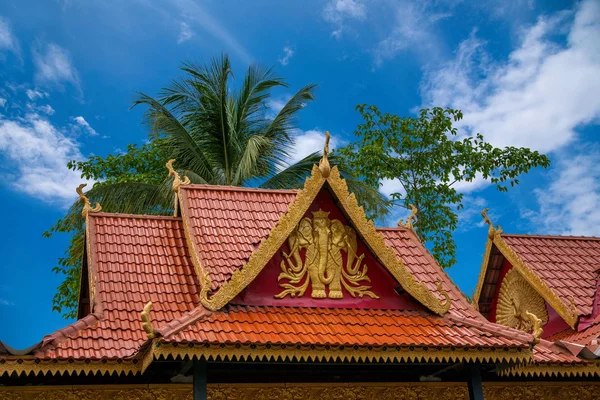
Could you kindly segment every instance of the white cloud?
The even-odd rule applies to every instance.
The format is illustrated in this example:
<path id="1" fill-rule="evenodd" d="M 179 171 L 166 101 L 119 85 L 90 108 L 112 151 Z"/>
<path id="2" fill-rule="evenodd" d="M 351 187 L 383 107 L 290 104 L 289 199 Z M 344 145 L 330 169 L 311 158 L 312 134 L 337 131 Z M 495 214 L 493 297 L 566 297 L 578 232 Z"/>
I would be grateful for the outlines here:
<path id="1" fill-rule="evenodd" d="M 318 151 L 322 151 L 325 143 L 325 132 L 316 129 L 309 130 L 297 135 L 295 138 L 295 144 L 294 148 L 290 153 L 290 165 L 301 160 L 311 154 Z M 332 135 L 329 145 L 330 151 L 336 148 L 339 143 Z"/>
<path id="2" fill-rule="evenodd" d="M 274 119 L 277 115 L 282 109 L 289 101 L 293 96 L 289 94 L 284 94 L 279 96 L 269 98 L 266 102 L 267 109 L 265 117 L 268 119 Z"/>
<path id="3" fill-rule="evenodd" d="M 62 88 L 64 83 L 70 83 L 81 95 L 82 91 L 78 72 L 72 63 L 70 55 L 68 51 L 53 43 L 37 45 L 33 51 L 33 60 L 35 67 L 35 78 L 38 83 L 46 85 L 56 86 Z"/>
<path id="4" fill-rule="evenodd" d="M 294 54 L 294 50 L 289 46 L 286 46 L 283 48 L 284 56 L 279 59 L 279 62 L 284 66 L 288 65 L 288 64 L 290 60 Z"/>
<path id="5" fill-rule="evenodd" d="M 78 116 L 72 118 L 80 129 L 87 133 L 91 136 L 95 136 L 98 135 L 98 134 L 82 116 Z"/>
<path id="6" fill-rule="evenodd" d="M 191 39 L 194 35 L 194 34 L 187 22 L 180 22 L 180 29 L 178 38 L 177 43 L 180 44 L 186 41 Z"/>
<path id="7" fill-rule="evenodd" d="M 405 189 L 400 180 L 396 179 L 392 179 L 384 178 L 380 182 L 379 192 L 389 197 L 393 194 L 397 193 L 404 197 L 406 193 Z"/>
<path id="8" fill-rule="evenodd" d="M 38 99 L 44 98 L 49 96 L 47 92 L 43 92 L 36 89 L 26 89 L 26 94 L 28 98 L 32 101 L 34 101 Z"/>
<path id="9" fill-rule="evenodd" d="M 455 59 L 439 68 L 428 72 L 422 86 L 424 105 L 448 106 L 462 110 L 465 116 L 458 126 L 468 133 L 482 132 L 486 140 L 497 146 L 523 146 L 546 152 L 557 150 L 569 143 L 576 135 L 576 129 L 587 124 L 597 122 L 600 115 L 600 35 L 600 3 L 591 0 L 579 3 L 575 13 L 559 13 L 552 16 L 540 18 L 536 24 L 523 32 L 521 44 L 504 61 L 492 61 L 485 49 L 486 44 L 478 38 L 475 32 L 459 46 Z"/>
<path id="10" fill-rule="evenodd" d="M 79 160 L 84 159 L 80 150 L 80 143 L 69 137 L 67 132 L 52 125 L 46 118 L 34 113 L 12 120 L 0 119 L 0 154 L 5 160 L 2 164 L 2 173 L 5 177 L 4 181 L 10 184 L 15 189 L 37 198 L 68 207 L 76 197 L 74 189 L 84 181 L 78 172 L 68 170 L 66 166 L 67 162 L 74 159 Z"/>
<path id="11" fill-rule="evenodd" d="M 0 306 L 15 306 L 15 303 L 10 301 L 3 298 L 0 298 Z"/>
<path id="12" fill-rule="evenodd" d="M 534 222 L 544 233 L 570 235 L 593 236 L 600 236 L 600 167 L 600 147 L 595 147 L 589 152 L 572 157 L 572 152 L 565 152 L 553 168 L 552 173 L 552 181 L 548 187 L 535 190 L 535 194 L 539 207 L 538 211 L 526 210 L 523 215 Z"/>
<path id="13" fill-rule="evenodd" d="M 11 27 L 8 21 L 0 16 L 0 51 L 11 51 L 20 58 L 20 47 L 18 41 L 12 32 Z"/>
<path id="14" fill-rule="evenodd" d="M 7 100 L 3 98 L 0 98 L 0 108 L 4 108 L 7 102 Z"/>
<path id="15" fill-rule="evenodd" d="M 323 18 L 327 21 L 333 23 L 336 28 L 332 33 L 332 36 L 339 38 L 343 32 L 344 26 L 344 21 L 350 19 L 363 20 L 366 16 L 366 7 L 361 0 L 330 0 L 326 5 L 323 11 Z"/>
<path id="16" fill-rule="evenodd" d="M 422 2 L 402 1 L 389 11 L 395 18 L 394 26 L 389 34 L 375 46 L 373 52 L 375 65 L 380 67 L 385 60 L 394 58 L 400 53 L 406 51 L 411 51 L 428 60 L 436 58 L 442 45 L 439 36 L 435 30 L 435 24 L 440 20 L 452 16 L 448 13 L 438 13 L 428 10 L 428 2 Z"/>
<path id="17" fill-rule="evenodd" d="M 50 105 L 42 105 L 44 106 L 39 106 L 38 109 L 39 110 L 44 113 L 48 115 L 52 115 L 56 112 L 55 111 Z"/>

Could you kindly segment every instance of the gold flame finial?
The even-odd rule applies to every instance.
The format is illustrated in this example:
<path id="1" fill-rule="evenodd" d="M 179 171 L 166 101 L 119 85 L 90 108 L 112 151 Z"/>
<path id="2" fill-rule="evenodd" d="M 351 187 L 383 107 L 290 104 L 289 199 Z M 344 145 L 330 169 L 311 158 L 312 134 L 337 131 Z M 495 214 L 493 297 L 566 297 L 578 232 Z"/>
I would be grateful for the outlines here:
<path id="1" fill-rule="evenodd" d="M 496 235 L 500 235 L 503 231 L 499 224 L 495 228 L 487 213 L 489 209 L 490 208 L 486 208 L 482 210 L 481 214 L 483 218 L 485 223 L 489 225 L 488 235 L 491 239 L 492 238 Z"/>
<path id="2" fill-rule="evenodd" d="M 185 176 L 183 180 L 181 178 L 178 172 L 173 168 L 173 164 L 175 161 L 175 159 L 171 159 L 165 164 L 169 172 L 169 177 L 173 177 L 172 190 L 175 194 L 174 199 L 174 216 L 177 216 L 178 212 L 179 198 L 179 194 L 178 194 L 181 183 L 186 185 L 191 183 L 189 177 Z"/>
<path id="3" fill-rule="evenodd" d="M 85 220 L 89 212 L 100 212 L 102 209 L 101 205 L 97 202 L 95 203 L 95 207 L 92 207 L 90 201 L 87 196 L 84 195 L 83 188 L 88 185 L 84 183 L 79 185 L 76 189 L 76 191 L 79 196 L 78 202 L 83 202 L 82 216 Z"/>
<path id="4" fill-rule="evenodd" d="M 411 230 L 414 230 L 414 226 L 413 222 L 417 213 L 418 213 L 418 209 L 412 204 L 409 204 L 410 210 L 411 208 L 411 213 L 407 219 L 405 224 L 403 220 L 404 219 L 400 219 L 398 223 L 398 227 L 404 227 Z"/>
<path id="5" fill-rule="evenodd" d="M 319 163 L 319 169 L 323 177 L 326 178 L 329 176 L 331 170 L 330 165 L 328 160 L 329 148 L 330 134 L 327 130 L 325 133 L 325 141 L 322 158 Z"/>
<path id="6" fill-rule="evenodd" d="M 151 321 L 150 317 L 150 313 L 152 308 L 152 302 L 150 301 L 144 306 L 143 310 L 140 315 L 141 315 L 142 325 L 143 330 L 145 331 L 148 339 L 152 339 L 156 337 Z"/>

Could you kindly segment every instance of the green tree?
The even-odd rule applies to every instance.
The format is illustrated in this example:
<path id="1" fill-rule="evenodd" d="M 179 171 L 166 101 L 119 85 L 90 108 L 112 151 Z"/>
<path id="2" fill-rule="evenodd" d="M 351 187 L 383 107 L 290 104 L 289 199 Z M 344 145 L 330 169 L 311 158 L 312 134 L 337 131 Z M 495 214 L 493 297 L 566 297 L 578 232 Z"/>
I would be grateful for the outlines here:
<path id="1" fill-rule="evenodd" d="M 87 194 L 92 202 L 100 202 L 104 211 L 151 214 L 163 214 L 171 212 L 173 195 L 164 163 L 174 157 L 180 174 L 189 178 L 192 183 L 245 186 L 258 186 L 264 188 L 299 188 L 321 156 L 321 152 L 316 152 L 289 166 L 290 153 L 295 143 L 297 113 L 313 98 L 315 85 L 307 85 L 294 94 L 276 115 L 270 117 L 267 102 L 273 88 L 289 86 L 270 69 L 266 69 L 256 64 L 251 65 L 237 91 L 232 85 L 233 74 L 228 57 L 224 54 L 207 65 L 184 64 L 182 77 L 163 89 L 156 98 L 140 93 L 132 107 L 142 105 L 148 107 L 143 119 L 150 128 L 150 142 L 142 146 L 129 146 L 125 154 L 102 157 L 91 157 L 86 161 L 69 163 L 69 168 L 81 172 L 83 178 L 98 181 Z M 53 309 L 68 317 L 74 317 L 76 313 L 83 246 L 83 222 L 80 215 L 81 204 L 76 203 L 45 235 L 50 236 L 56 232 L 73 232 L 69 248 L 54 270 L 65 275 L 65 280 L 58 288 L 53 300 Z M 390 204 L 374 188 L 342 171 L 350 186 L 373 216 L 385 214 Z"/>
<path id="2" fill-rule="evenodd" d="M 403 188 L 401 192 L 394 193 L 390 196 L 396 204 L 408 208 L 411 203 L 419 210 L 414 228 L 421 238 L 430 248 L 433 255 L 443 267 L 451 267 L 456 261 L 456 246 L 452 236 L 458 222 L 457 211 L 463 208 L 463 195 L 452 186 L 461 181 L 469 182 L 480 176 L 495 185 L 498 190 L 504 192 L 519 182 L 519 176 L 536 167 L 548 167 L 551 163 L 546 156 L 530 149 L 513 147 L 497 148 L 486 142 L 481 134 L 470 137 L 461 138 L 452 123 L 462 119 L 462 111 L 438 108 L 420 110 L 419 117 L 404 117 L 382 112 L 374 105 L 358 105 L 356 109 L 364 120 L 354 133 L 360 140 L 336 151 L 342 158 L 346 170 L 355 175 L 363 177 L 367 184 L 375 187 L 379 186 L 382 179 L 397 179 Z"/>

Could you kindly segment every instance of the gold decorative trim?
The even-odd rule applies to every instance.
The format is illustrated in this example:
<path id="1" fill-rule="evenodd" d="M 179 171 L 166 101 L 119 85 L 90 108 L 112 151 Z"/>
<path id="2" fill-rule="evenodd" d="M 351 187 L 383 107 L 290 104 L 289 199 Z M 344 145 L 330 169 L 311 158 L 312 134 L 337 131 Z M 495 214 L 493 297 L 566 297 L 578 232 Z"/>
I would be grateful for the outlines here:
<path id="1" fill-rule="evenodd" d="M 472 299 L 472 305 L 478 309 L 478 305 L 481 293 L 487 272 L 487 268 L 489 264 L 491 253 L 493 246 L 493 242 L 492 238 L 488 238 L 486 243 L 486 247 L 482 264 L 476 288 L 475 293 Z"/>
<path id="2" fill-rule="evenodd" d="M 169 172 L 168 176 L 173 178 L 172 186 L 172 190 L 174 193 L 174 215 L 176 218 L 178 214 L 179 196 L 179 187 L 183 184 L 187 185 L 191 183 L 189 177 L 185 176 L 183 181 L 180 176 L 173 167 L 173 163 L 177 160 L 171 159 L 166 163 L 166 167 Z"/>
<path id="3" fill-rule="evenodd" d="M 448 294 L 440 290 L 440 296 L 447 300 L 444 302 L 434 295 L 424 284 L 417 281 L 391 248 L 386 245 L 383 237 L 376 229 L 372 221 L 366 218 L 363 207 L 359 205 L 354 194 L 350 194 L 345 180 L 341 177 L 337 167 L 332 168 L 327 179 L 323 176 L 318 166 L 314 165 L 311 175 L 305 182 L 303 189 L 299 191 L 296 198 L 290 205 L 287 212 L 282 216 L 267 238 L 260 242 L 258 249 L 253 252 L 245 266 L 234 272 L 230 280 L 224 283 L 213 296 L 209 295 L 211 285 L 209 276 L 202 266 L 198 257 L 195 243 L 192 239 L 186 220 L 183 208 L 182 212 L 187 241 L 192 251 L 192 259 L 201 283 L 201 289 L 200 296 L 202 304 L 208 309 L 214 311 L 221 309 L 240 293 L 246 286 L 252 282 L 281 247 L 304 216 L 308 209 L 323 186 L 327 182 L 356 229 L 376 256 L 406 291 L 418 301 L 436 314 L 443 315 L 448 311 L 451 305 Z"/>
<path id="4" fill-rule="evenodd" d="M 418 399 L 461 400 L 468 398 L 468 388 L 466 382 L 354 382 L 316 383 L 243 383 L 207 384 L 208 398 L 214 400 L 246 400 L 250 399 L 265 400 L 309 400 L 320 399 L 325 400 Z M 31 386 L 0 387 L 0 399 L 9 400 L 76 400 L 80 399 L 93 400 L 113 399 L 118 400 L 161 400 L 192 399 L 193 384 L 112 384 L 108 385 Z M 489 400 L 498 400 L 530 398 L 553 400 L 554 399 L 566 399 L 593 400 L 600 389 L 600 383 L 596 382 L 483 382 L 484 397 Z"/>
<path id="5" fill-rule="evenodd" d="M 328 178 L 331 168 L 328 159 L 329 150 L 330 134 L 327 130 L 325 133 L 325 141 L 322 158 L 321 159 L 319 163 L 319 169 L 323 178 Z"/>
<path id="6" fill-rule="evenodd" d="M 83 188 L 88 185 L 84 183 L 79 185 L 76 189 L 76 191 L 79 196 L 78 202 L 82 202 L 83 206 L 81 214 L 84 219 L 87 219 L 87 215 L 91 212 L 100 212 L 102 209 L 101 205 L 97 202 L 95 203 L 95 207 L 92 207 L 90 201 L 87 196 L 83 193 Z"/>
<path id="7" fill-rule="evenodd" d="M 346 213 L 356 229 L 361 235 L 374 254 L 407 292 L 423 305 L 438 315 L 443 315 L 448 311 L 451 305 L 448 294 L 441 290 L 441 286 L 438 286 L 438 291 L 441 297 L 447 299 L 444 302 L 437 297 L 422 283 L 417 281 L 401 260 L 391 248 L 385 244 L 385 240 L 382 234 L 377 231 L 373 221 L 367 219 L 363 207 L 359 205 L 355 195 L 349 192 L 347 184 L 340 174 L 338 168 L 334 167 L 327 181 L 337 198 L 342 208 Z"/>
<path id="8" fill-rule="evenodd" d="M 573 303 L 566 305 L 513 250 L 502 237 L 502 230 L 499 226 L 495 228 L 490 220 L 487 216 L 487 209 L 484 209 L 482 213 L 485 222 L 489 225 L 488 235 L 489 239 L 484 262 L 489 262 L 489 254 L 491 251 L 491 247 L 490 243 L 493 243 L 500 252 L 509 262 L 539 294 L 565 321 L 574 330 L 578 320 L 578 312 Z M 478 284 L 477 297 L 478 302 L 485 275 L 486 264 L 482 271 Z"/>
<path id="9" fill-rule="evenodd" d="M 536 363 L 532 363 L 524 365 L 519 365 L 500 370 L 499 373 L 502 376 L 517 376 L 534 378 L 545 377 L 600 377 L 600 361 L 591 361 L 588 363 L 572 364 L 564 363 L 548 364 Z"/>
<path id="10" fill-rule="evenodd" d="M 542 325 L 543 321 L 534 314 L 528 311 L 526 311 L 526 315 L 530 321 L 532 328 L 532 335 L 534 336 L 534 340 L 533 344 L 536 344 L 540 342 L 541 337 L 543 333 Z"/>
<path id="11" fill-rule="evenodd" d="M 502 348 L 483 348 L 479 349 L 438 347 L 432 346 L 384 346 L 380 347 L 293 345 L 259 345 L 253 344 L 249 345 L 203 344 L 189 344 L 185 346 L 174 344 L 156 344 L 154 351 L 155 359 L 165 359 L 171 356 L 175 359 L 194 358 L 202 358 L 212 361 L 291 361 L 324 362 L 336 361 L 353 362 L 496 362 L 524 363 L 533 361 L 532 352 L 519 348 L 511 348 L 507 351 Z"/>
<path id="12" fill-rule="evenodd" d="M 7 375 L 9 376 L 15 373 L 19 376 L 23 375 L 28 376 L 32 374 L 35 376 L 42 374 L 59 375 L 65 375 L 94 374 L 99 373 L 103 375 L 107 374 L 111 375 L 114 374 L 121 375 L 136 374 L 140 372 L 140 366 L 137 360 L 104 360 L 96 361 L 67 359 L 69 360 L 42 360 L 35 358 L 29 357 L 20 359 L 8 360 L 4 359 L 0 361 L 0 376 Z"/>
<path id="13" fill-rule="evenodd" d="M 148 339 L 153 339 L 156 335 L 151 321 L 150 314 L 152 307 L 152 301 L 149 301 L 144 307 L 140 315 L 142 323 L 142 327 L 146 334 Z"/>

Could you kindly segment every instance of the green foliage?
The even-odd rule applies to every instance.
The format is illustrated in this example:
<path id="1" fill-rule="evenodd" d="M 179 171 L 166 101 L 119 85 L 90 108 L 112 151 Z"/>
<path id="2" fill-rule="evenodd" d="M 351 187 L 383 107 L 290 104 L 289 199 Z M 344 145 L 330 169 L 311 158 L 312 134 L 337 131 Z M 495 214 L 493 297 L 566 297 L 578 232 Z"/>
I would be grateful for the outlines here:
<path id="1" fill-rule="evenodd" d="M 299 188 L 321 156 L 319 151 L 292 165 L 288 165 L 290 150 L 294 147 L 297 114 L 313 97 L 315 85 L 308 85 L 299 90 L 274 117 L 269 117 L 267 102 L 273 88 L 289 86 L 271 70 L 255 65 L 250 66 L 238 91 L 231 86 L 232 72 L 228 57 L 224 55 L 203 66 L 186 64 L 182 67 L 183 75 L 161 91 L 156 99 L 140 92 L 133 106 L 147 106 L 143 121 L 150 127 L 150 142 L 142 146 L 130 145 L 124 154 L 109 155 L 105 157 L 94 156 L 83 162 L 69 162 L 69 168 L 81 172 L 83 178 L 98 181 L 87 194 L 92 202 L 100 202 L 104 211 L 111 212 L 149 214 L 167 214 L 172 212 L 173 195 L 165 164 L 168 159 L 175 158 L 179 173 L 188 177 L 194 183 L 242 186 L 255 186 L 259 182 L 263 188 Z M 76 311 L 83 246 L 83 222 L 80 214 L 82 205 L 77 203 L 44 235 L 49 236 L 56 232 L 76 232 L 65 255 L 54 270 L 65 275 L 65 280 L 59 287 L 53 301 L 53 309 L 68 317 L 73 317 Z M 355 189 L 371 213 L 378 215 L 387 212 L 388 202 L 373 188 L 345 173 L 351 190 Z"/>
<path id="2" fill-rule="evenodd" d="M 396 204 L 407 208 L 413 203 L 419 210 L 415 227 L 422 240 L 428 244 L 433 255 L 443 267 L 449 267 L 456 263 L 456 245 L 452 237 L 458 222 L 457 210 L 463 209 L 463 194 L 456 191 L 453 185 L 462 181 L 471 182 L 479 175 L 494 184 L 498 190 L 504 192 L 519 182 L 519 176 L 536 167 L 549 167 L 550 161 L 546 156 L 526 148 L 507 147 L 502 149 L 485 142 L 481 133 L 471 137 L 460 137 L 453 124 L 462 118 L 462 111 L 440 108 L 422 109 L 418 117 L 404 117 L 382 112 L 374 105 L 358 105 L 357 110 L 365 121 L 354 131 L 360 140 L 338 150 L 337 154 L 343 158 L 346 167 L 353 175 L 363 177 L 367 185 L 377 187 L 382 179 L 398 179 L 404 190 L 390 195 Z"/>

